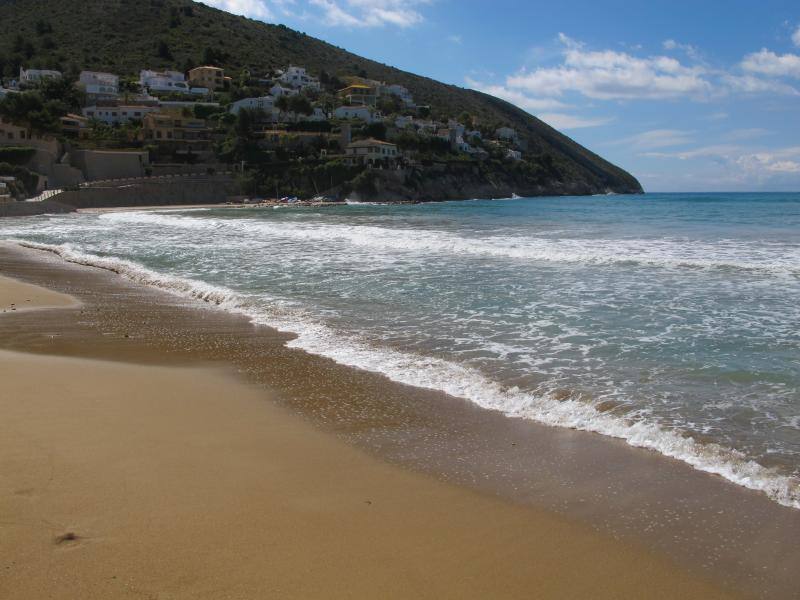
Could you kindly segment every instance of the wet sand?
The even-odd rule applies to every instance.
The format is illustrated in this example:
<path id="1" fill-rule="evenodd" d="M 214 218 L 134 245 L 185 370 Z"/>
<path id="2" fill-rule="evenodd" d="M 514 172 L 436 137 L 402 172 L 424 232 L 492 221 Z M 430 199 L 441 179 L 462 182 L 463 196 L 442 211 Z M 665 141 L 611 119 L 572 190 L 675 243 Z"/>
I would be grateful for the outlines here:
<path id="1" fill-rule="evenodd" d="M 369 598 L 603 597 L 720 598 L 725 596 L 652 556 L 549 515 L 483 496 L 381 463 L 289 416 L 266 400 L 263 391 L 212 369 L 164 368 L 0 352 L 0 377 L 4 382 L 0 431 L 2 529 L 0 594 L 4 598 L 94 598 L 161 597 L 177 598 L 340 597 Z"/>
<path id="2" fill-rule="evenodd" d="M 0 352 L 1 411 L 0 434 L 0 529 L 0 594 L 4 598 L 76 597 L 89 598 L 160 597 L 182 598 L 331 597 L 636 597 L 645 589 L 649 597 L 723 598 L 722 593 L 674 568 L 666 561 L 546 513 L 514 505 L 379 462 L 279 409 L 263 390 L 217 368 L 142 366 L 94 360 Z M 76 306 L 71 298 L 1 278 L 0 297 L 19 301 L 25 296 L 35 308 Z"/>
<path id="3" fill-rule="evenodd" d="M 247 320 L 127 282 L 114 274 L 67 264 L 41 252 L 0 247 L 0 271 L 74 295 L 84 303 L 80 308 L 0 317 L 0 346 L 16 350 L 184 368 L 204 364 L 233 366 L 249 381 L 271 391 L 272 400 L 316 426 L 308 432 L 327 431 L 383 459 L 379 461 L 355 454 L 386 469 L 482 502 L 523 515 L 515 524 L 526 536 L 492 537 L 495 509 L 484 506 L 465 517 L 461 538 L 446 550 L 454 556 L 484 552 L 504 558 L 478 569 L 478 578 L 499 586 L 511 568 L 520 587 L 496 587 L 498 596 L 567 596 L 654 597 L 657 591 L 671 597 L 692 597 L 696 592 L 679 587 L 710 579 L 752 597 L 787 598 L 797 590 L 800 560 L 796 543 L 800 522 L 795 511 L 778 506 L 761 496 L 654 454 L 633 449 L 612 440 L 579 432 L 556 430 L 506 418 L 444 395 L 393 384 L 381 376 L 353 370 L 284 346 L 290 336 L 250 324 Z M 607 567 L 619 552 L 659 564 L 670 573 L 663 581 L 652 575 L 638 580 L 642 568 L 630 562 L 624 573 Z M 587 534 L 604 548 L 581 557 L 581 552 L 557 554 L 562 535 L 575 540 Z M 580 579 L 584 571 L 591 574 L 593 589 L 538 588 L 551 571 L 557 579 Z M 542 535 L 544 521 L 576 529 L 554 535 Z M 467 584 L 462 595 L 452 586 L 452 596 L 487 595 L 486 589 Z M 475 571 L 472 567 L 444 573 L 452 581 Z M 602 560 L 607 577 L 582 565 Z M 431 478 L 390 467 L 386 460 L 435 477 Z M 407 573 L 402 561 L 393 567 L 396 579 Z M 406 483 L 392 495 L 411 498 Z M 404 530 L 422 533 L 407 516 Z M 470 518 L 482 526 L 479 534 L 469 531 Z M 438 511 L 436 519 L 424 522 L 424 530 L 443 517 Z M 400 597 L 412 590 L 391 588 Z M 549 566 L 542 572 L 536 567 L 543 560 Z M 261 409 L 275 409 L 269 402 L 262 402 Z M 417 540 L 407 548 L 426 547 Z M 567 572 L 556 568 L 565 559 Z M 548 562 L 555 551 L 560 561 Z"/>

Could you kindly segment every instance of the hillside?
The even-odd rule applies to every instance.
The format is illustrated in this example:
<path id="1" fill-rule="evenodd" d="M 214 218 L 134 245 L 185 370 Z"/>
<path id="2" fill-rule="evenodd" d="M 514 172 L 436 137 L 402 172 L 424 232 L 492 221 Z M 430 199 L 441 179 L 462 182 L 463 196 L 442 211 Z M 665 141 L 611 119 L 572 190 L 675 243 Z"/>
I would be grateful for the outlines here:
<path id="1" fill-rule="evenodd" d="M 536 118 L 506 102 L 479 92 L 444 84 L 366 59 L 284 26 L 268 24 L 229 14 L 189 0 L 0 0 L 0 68 L 6 77 L 16 75 L 20 66 L 56 69 L 76 73 L 82 69 L 111 71 L 131 78 L 142 68 L 186 68 L 208 61 L 210 57 L 234 77 L 244 69 L 259 74 L 291 64 L 306 66 L 313 74 L 339 77 L 358 75 L 407 86 L 419 104 L 431 105 L 434 115 L 446 117 L 468 112 L 488 126 L 510 126 L 518 131 L 532 155 L 541 156 L 557 166 L 558 178 L 549 189 L 584 193 L 621 192 L 641 192 L 641 186 L 633 176 L 586 149 Z"/>

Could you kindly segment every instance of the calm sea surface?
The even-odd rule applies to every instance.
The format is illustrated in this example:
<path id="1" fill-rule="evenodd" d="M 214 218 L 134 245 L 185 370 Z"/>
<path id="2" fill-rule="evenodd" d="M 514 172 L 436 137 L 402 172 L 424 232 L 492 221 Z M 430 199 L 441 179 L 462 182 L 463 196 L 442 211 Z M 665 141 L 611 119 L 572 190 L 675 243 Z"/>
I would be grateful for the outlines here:
<path id="1" fill-rule="evenodd" d="M 442 390 L 509 415 L 624 438 L 632 445 L 650 448 L 769 495 L 778 502 L 800 508 L 800 194 L 654 195 L 473 201 L 411 206 L 350 206 L 325 209 L 278 209 L 206 210 L 67 215 L 0 221 L 0 237 L 53 248 L 67 259 L 113 268 L 132 279 L 219 304 L 221 308 L 250 315 L 254 321 L 298 334 L 292 345 L 411 384 Z"/>

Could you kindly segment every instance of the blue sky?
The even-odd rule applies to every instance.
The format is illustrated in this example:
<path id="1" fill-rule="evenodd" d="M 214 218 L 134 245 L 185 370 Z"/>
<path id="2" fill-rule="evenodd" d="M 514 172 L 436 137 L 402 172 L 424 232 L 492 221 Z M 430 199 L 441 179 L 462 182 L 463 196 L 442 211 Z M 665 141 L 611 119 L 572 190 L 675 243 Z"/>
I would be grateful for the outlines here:
<path id="1" fill-rule="evenodd" d="M 273 23 L 282 23 L 372 59 L 446 82 L 486 91 L 512 101 L 638 177 L 648 191 L 800 191 L 800 2 L 771 0 L 633 1 L 614 0 L 539 2 L 448 0 L 205 0 L 206 4 Z"/>

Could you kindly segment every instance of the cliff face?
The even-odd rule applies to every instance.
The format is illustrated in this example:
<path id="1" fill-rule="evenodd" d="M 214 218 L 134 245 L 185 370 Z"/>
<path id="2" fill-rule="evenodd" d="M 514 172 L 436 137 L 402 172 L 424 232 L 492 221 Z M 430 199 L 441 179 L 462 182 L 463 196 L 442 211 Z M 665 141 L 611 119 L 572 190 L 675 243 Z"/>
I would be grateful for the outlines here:
<path id="1" fill-rule="evenodd" d="M 539 181 L 487 166 L 466 164 L 443 166 L 409 170 L 372 170 L 369 183 L 358 188 L 344 191 L 342 195 L 352 200 L 383 202 L 410 201 L 435 201 L 477 199 L 509 198 L 516 194 L 523 197 L 585 195 L 593 195 L 613 193 L 626 194 L 641 194 L 641 188 L 636 185 L 622 185 L 610 186 L 590 180 L 574 179 L 566 181 L 555 179 Z"/>
<path id="2" fill-rule="evenodd" d="M 188 0 L 0 0 L 0 57 L 4 58 L 6 76 L 21 64 L 60 69 L 67 72 L 85 69 L 111 71 L 130 78 L 143 68 L 187 68 L 210 59 L 236 78 L 245 70 L 258 75 L 292 64 L 305 66 L 313 73 L 329 80 L 353 74 L 407 86 L 419 104 L 431 106 L 433 116 L 444 119 L 466 112 L 488 128 L 507 126 L 516 129 L 530 156 L 526 161 L 533 166 L 540 159 L 546 166 L 555 165 L 546 180 L 532 172 L 522 177 L 498 169 L 467 172 L 450 178 L 446 172 L 425 178 L 426 188 L 403 185 L 396 192 L 415 197 L 469 197 L 482 190 L 493 193 L 477 195 L 502 195 L 510 191 L 518 193 L 637 193 L 643 190 L 635 178 L 524 111 L 504 101 L 479 92 L 445 84 L 372 61 L 280 25 L 271 25 L 237 16 Z M 19 48 L 20 38 L 26 42 Z"/>

